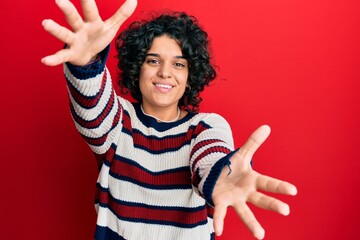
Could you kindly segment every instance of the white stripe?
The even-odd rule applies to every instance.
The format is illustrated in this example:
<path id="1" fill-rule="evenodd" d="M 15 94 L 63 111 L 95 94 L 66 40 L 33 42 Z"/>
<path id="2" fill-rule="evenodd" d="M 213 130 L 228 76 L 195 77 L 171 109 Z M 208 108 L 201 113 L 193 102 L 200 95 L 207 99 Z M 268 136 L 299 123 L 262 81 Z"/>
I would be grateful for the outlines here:
<path id="1" fill-rule="evenodd" d="M 126 239 L 131 240 L 145 239 L 150 240 L 170 240 L 168 239 L 185 240 L 193 239 L 200 240 L 210 240 L 210 235 L 213 231 L 212 220 L 208 218 L 209 221 L 208 224 L 202 225 L 195 228 L 189 229 L 185 229 L 172 226 L 140 223 L 137 223 L 120 220 L 109 210 L 107 208 L 103 208 L 99 205 L 98 212 L 98 216 L 97 225 L 105 227 L 107 226 L 115 232 L 117 232 L 121 235 Z"/>
<path id="2" fill-rule="evenodd" d="M 100 73 L 95 76 L 91 78 L 88 78 L 84 80 L 78 79 L 73 75 L 72 74 L 66 64 L 64 64 L 64 72 L 65 76 L 67 79 L 79 92 L 88 97 L 96 95 L 98 93 L 101 86 L 103 77 L 105 70 L 106 69 L 107 75 L 107 79 L 109 76 L 111 81 L 111 78 L 109 72 L 106 67 L 101 73 Z"/>
<path id="3" fill-rule="evenodd" d="M 169 207 L 186 207 L 191 208 L 200 207 L 205 205 L 205 200 L 194 192 L 193 189 L 181 190 L 161 190 L 159 189 L 155 190 L 144 188 L 135 184 L 128 182 L 119 180 L 109 175 L 108 182 L 110 187 L 109 191 L 114 198 L 122 201 L 131 202 L 150 205 L 156 206 Z M 106 184 L 105 180 L 102 184 Z"/>
<path id="4" fill-rule="evenodd" d="M 231 150 L 230 146 L 225 143 L 221 142 L 215 142 L 217 143 L 213 143 L 206 145 L 205 145 L 195 151 L 191 157 L 191 161 L 190 164 L 192 165 L 195 160 L 196 159 L 204 152 L 208 149 L 214 147 L 223 147 L 227 148 Z M 220 152 L 214 152 L 209 156 L 210 155 L 205 156 L 206 161 L 208 161 L 210 159 L 215 158 L 213 162 L 215 162 L 223 156 L 227 154 L 225 154 Z M 204 159 L 198 161 L 197 165 L 201 164 L 200 165 L 204 163 Z M 218 157 L 212 154 L 217 154 L 220 156 Z"/>
<path id="5" fill-rule="evenodd" d="M 116 117 L 117 111 L 119 109 L 118 102 L 115 98 L 115 100 L 114 105 L 107 116 L 105 118 L 100 124 L 97 128 L 93 128 L 89 129 L 90 128 L 83 127 L 75 121 L 75 125 L 79 132 L 85 136 L 88 137 L 93 138 L 97 138 L 102 136 L 112 128 L 114 118 Z M 94 111 L 92 110 L 102 111 L 102 109 L 98 109 L 96 108 L 91 110 Z M 120 125 L 121 120 L 120 118 L 119 123 Z"/>
<path id="6" fill-rule="evenodd" d="M 99 183 L 101 187 L 107 189 L 109 186 L 109 167 L 107 165 L 103 164 L 101 167 L 97 181 L 97 183 Z"/>
<path id="7" fill-rule="evenodd" d="M 181 148 L 175 152 L 168 152 L 160 154 L 153 154 L 141 149 L 135 148 L 134 147 L 133 139 L 128 134 L 122 134 L 118 140 L 117 145 L 119 146 L 117 149 L 116 154 L 125 158 L 134 160 L 136 162 L 149 171 L 154 172 L 158 172 L 162 171 L 176 168 L 189 166 L 190 158 L 190 146 L 186 145 Z"/>
<path id="8" fill-rule="evenodd" d="M 89 109 L 85 108 L 84 108 L 76 102 L 72 96 L 70 94 L 70 99 L 71 103 L 74 107 L 74 109 L 77 115 L 84 119 L 84 120 L 89 121 L 96 119 L 102 112 L 106 107 L 108 103 L 110 100 L 111 95 L 113 91 L 112 88 L 112 84 L 111 82 L 108 78 L 104 87 L 104 90 L 100 99 L 98 103 L 95 107 Z M 118 105 L 115 96 L 114 102 L 117 104 L 113 107 L 112 111 L 117 110 Z"/>
<path id="9" fill-rule="evenodd" d="M 105 140 L 104 144 L 100 146 L 96 146 L 89 144 L 88 144 L 92 151 L 97 154 L 102 154 L 106 152 L 110 147 L 112 144 L 114 140 L 114 139 L 118 139 L 121 132 L 121 126 L 120 122 L 108 135 L 106 140 Z"/>

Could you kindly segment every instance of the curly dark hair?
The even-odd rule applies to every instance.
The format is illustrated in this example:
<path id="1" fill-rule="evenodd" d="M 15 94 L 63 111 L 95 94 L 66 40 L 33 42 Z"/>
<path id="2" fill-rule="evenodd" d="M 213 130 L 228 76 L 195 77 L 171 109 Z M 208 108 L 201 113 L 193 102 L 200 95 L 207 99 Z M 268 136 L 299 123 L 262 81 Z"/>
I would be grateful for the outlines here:
<path id="1" fill-rule="evenodd" d="M 140 22 L 135 22 L 130 25 L 128 29 L 121 33 L 116 40 L 116 48 L 118 55 L 118 67 L 120 71 L 120 76 L 119 84 L 123 93 L 130 91 L 131 96 L 137 101 L 141 101 L 142 97 L 138 83 L 139 79 L 140 69 L 145 60 L 146 55 L 152 44 L 154 38 L 164 35 L 166 35 L 178 42 L 184 56 L 188 63 L 189 69 L 188 86 L 184 94 L 178 104 L 180 108 L 193 112 L 197 112 L 202 99 L 199 94 L 210 82 L 216 78 L 216 72 L 213 65 L 210 62 L 209 45 L 208 34 L 200 27 L 196 18 L 183 12 L 174 12 L 172 13 L 163 13 L 149 21 L 144 20 Z"/>

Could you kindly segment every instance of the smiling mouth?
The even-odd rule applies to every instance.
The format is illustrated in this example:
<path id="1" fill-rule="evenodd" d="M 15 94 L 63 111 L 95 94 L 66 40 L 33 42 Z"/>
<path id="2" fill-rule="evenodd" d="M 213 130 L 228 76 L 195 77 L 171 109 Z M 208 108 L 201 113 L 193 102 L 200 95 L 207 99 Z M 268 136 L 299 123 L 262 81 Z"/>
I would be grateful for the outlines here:
<path id="1" fill-rule="evenodd" d="M 156 87 L 168 89 L 172 89 L 173 87 L 174 86 L 163 84 L 155 84 Z"/>

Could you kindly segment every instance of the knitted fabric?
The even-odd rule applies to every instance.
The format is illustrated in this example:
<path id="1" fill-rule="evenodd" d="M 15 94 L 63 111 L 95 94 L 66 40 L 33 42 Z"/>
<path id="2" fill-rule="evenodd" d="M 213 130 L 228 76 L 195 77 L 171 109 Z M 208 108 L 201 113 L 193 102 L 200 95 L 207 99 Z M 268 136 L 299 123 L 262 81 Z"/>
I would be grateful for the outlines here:
<path id="1" fill-rule="evenodd" d="M 149 240 L 190 239 L 214 239 L 212 214 L 212 192 L 217 179 L 224 166 L 230 164 L 229 159 L 234 150 L 231 130 L 226 120 L 217 114 L 203 113 L 189 113 L 180 120 L 169 123 L 157 122 L 154 118 L 144 115 L 138 103 L 132 103 L 118 96 L 113 89 L 111 77 L 105 65 L 108 49 L 101 53 L 101 60 L 85 67 L 78 67 L 66 64 L 64 68 L 69 93 L 71 113 L 77 129 L 95 154 L 99 162 L 100 169 L 97 184 L 95 204 L 98 215 L 95 234 L 95 240 L 118 240 L 122 239 L 133 240 L 145 239 Z"/>

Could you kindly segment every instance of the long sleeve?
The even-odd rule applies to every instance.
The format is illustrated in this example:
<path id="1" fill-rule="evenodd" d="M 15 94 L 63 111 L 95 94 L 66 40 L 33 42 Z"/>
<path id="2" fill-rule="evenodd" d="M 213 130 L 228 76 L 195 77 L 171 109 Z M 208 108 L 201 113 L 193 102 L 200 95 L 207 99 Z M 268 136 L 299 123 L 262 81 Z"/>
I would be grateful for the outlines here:
<path id="1" fill-rule="evenodd" d="M 230 165 L 230 158 L 234 152 L 234 148 L 233 139 L 230 127 L 226 120 L 219 115 L 215 114 L 210 114 L 200 122 L 197 126 L 199 132 L 192 144 L 191 159 L 190 166 L 192 174 L 192 184 L 197 188 L 200 195 L 205 198 L 205 199 L 210 206 L 213 206 L 212 197 L 213 188 L 223 168 Z"/>
<path id="2" fill-rule="evenodd" d="M 100 60 L 87 66 L 81 67 L 74 66 L 68 63 L 64 65 L 64 72 L 67 83 L 70 101 L 70 106 L 71 114 L 74 120 L 77 129 L 93 151 L 97 154 L 102 154 L 106 152 L 116 138 L 116 135 L 121 127 L 121 106 L 112 85 L 111 77 L 105 65 L 109 49 L 108 47 L 100 53 Z"/>

